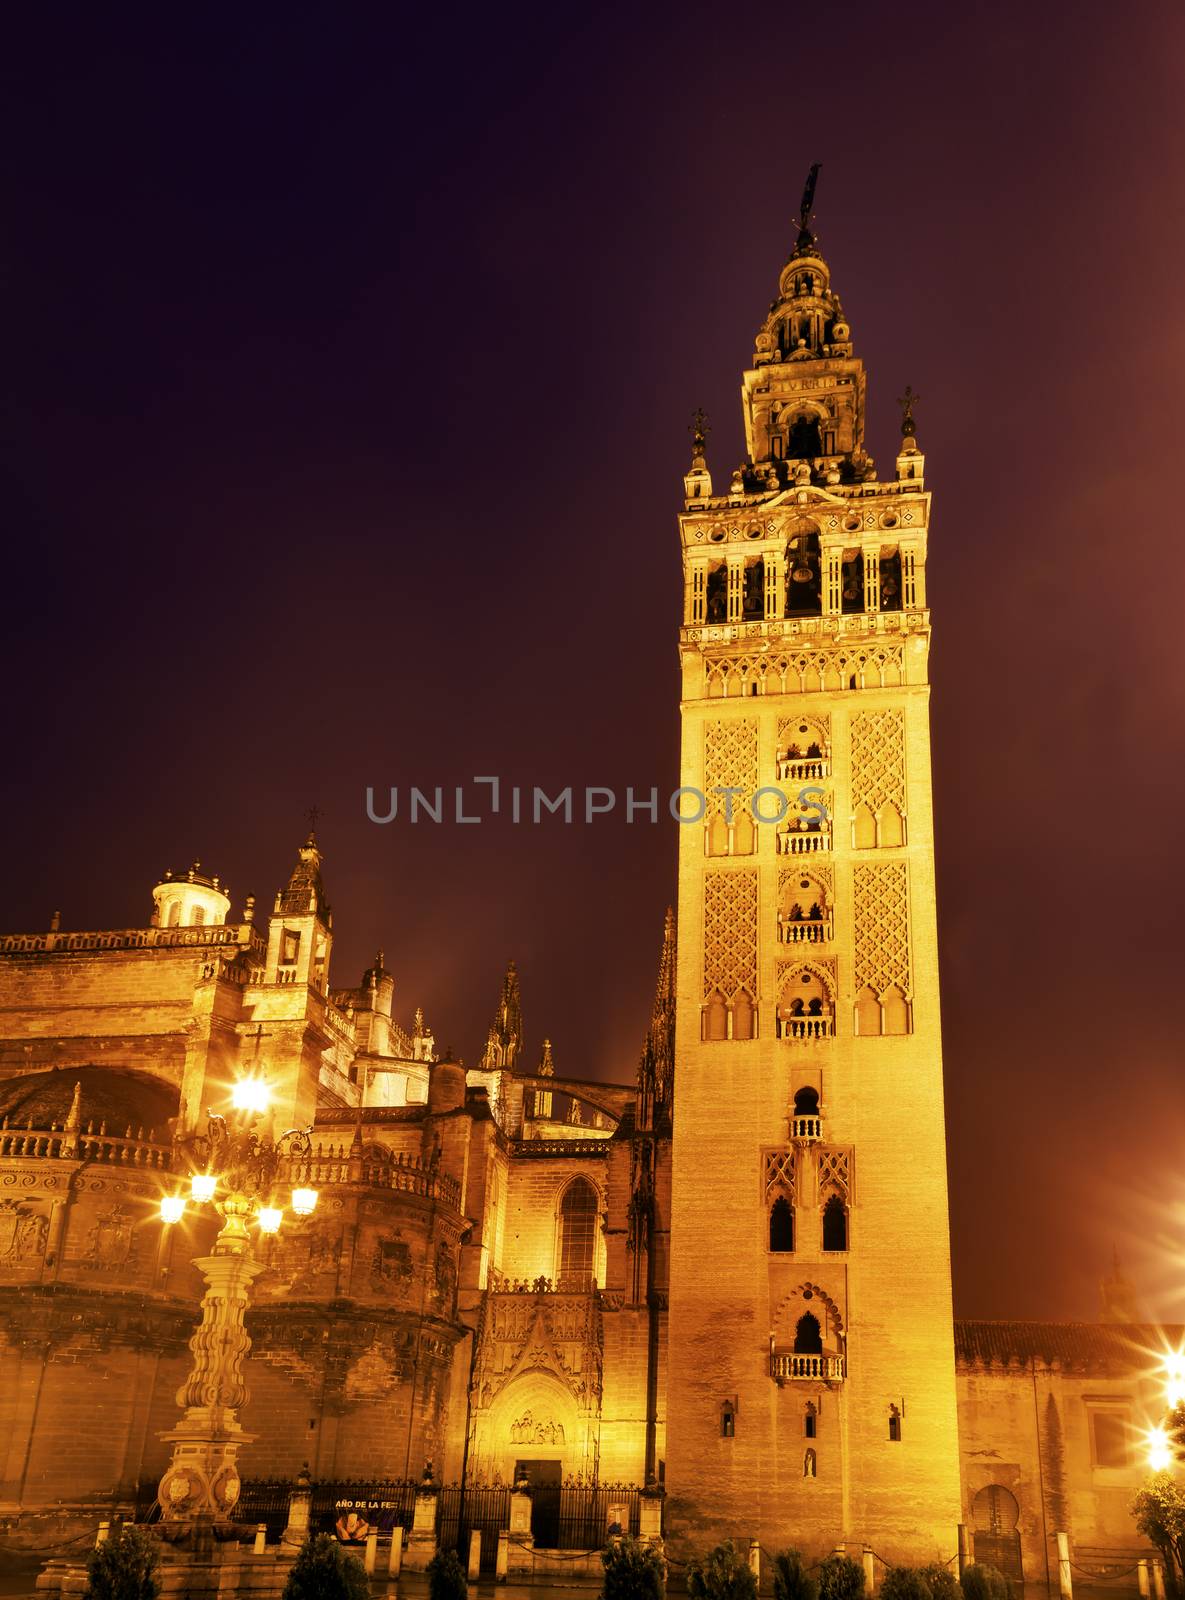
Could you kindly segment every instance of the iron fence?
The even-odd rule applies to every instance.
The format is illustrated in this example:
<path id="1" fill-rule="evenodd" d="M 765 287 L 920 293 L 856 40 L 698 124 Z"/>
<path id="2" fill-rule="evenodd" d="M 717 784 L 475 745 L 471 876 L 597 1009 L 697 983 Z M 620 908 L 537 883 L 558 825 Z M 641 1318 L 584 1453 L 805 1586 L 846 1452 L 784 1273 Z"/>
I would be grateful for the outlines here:
<path id="1" fill-rule="evenodd" d="M 481 1533 L 481 1571 L 483 1575 L 495 1573 L 498 1533 L 510 1525 L 510 1489 L 503 1487 L 470 1487 L 454 1485 L 441 1488 L 438 1499 L 437 1539 L 440 1549 L 455 1549 L 467 1561 L 471 1531 L 477 1528 Z"/>

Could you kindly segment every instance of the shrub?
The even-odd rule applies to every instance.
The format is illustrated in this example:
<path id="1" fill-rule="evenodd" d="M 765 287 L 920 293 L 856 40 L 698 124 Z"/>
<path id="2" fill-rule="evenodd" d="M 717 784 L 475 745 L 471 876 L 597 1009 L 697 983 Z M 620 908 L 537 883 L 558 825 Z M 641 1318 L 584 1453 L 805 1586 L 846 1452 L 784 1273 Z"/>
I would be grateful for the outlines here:
<path id="1" fill-rule="evenodd" d="M 1010 1588 L 1007 1581 L 999 1571 L 990 1565 L 982 1563 L 972 1563 L 965 1568 L 961 1579 L 963 1594 L 966 1600 L 1009 1600 Z"/>
<path id="2" fill-rule="evenodd" d="M 860 1600 L 864 1590 L 865 1576 L 862 1564 L 845 1555 L 831 1555 L 820 1564 L 818 1578 L 819 1600 Z"/>
<path id="3" fill-rule="evenodd" d="M 889 1567 L 885 1574 L 879 1589 L 880 1600 L 933 1600 L 933 1591 L 927 1577 L 921 1570 L 907 1567 Z"/>
<path id="4" fill-rule="evenodd" d="M 935 1564 L 920 1568 L 919 1572 L 929 1585 L 933 1600 L 963 1600 L 963 1594 L 958 1579 L 948 1566 Z"/>
<path id="5" fill-rule="evenodd" d="M 1185 1498 L 1170 1472 L 1160 1472 L 1150 1476 L 1131 1502 L 1130 1510 L 1139 1532 L 1157 1548 L 1164 1560 L 1167 1584 L 1171 1593 L 1180 1593 L 1185 1572 Z"/>
<path id="6" fill-rule="evenodd" d="M 290 1571 L 283 1591 L 282 1600 L 370 1600 L 370 1585 L 362 1563 L 344 1549 L 333 1535 L 323 1533 L 310 1536 L 303 1544 Z"/>
<path id="7" fill-rule="evenodd" d="M 429 1592 L 429 1600 L 466 1600 L 468 1586 L 466 1572 L 456 1551 L 451 1549 L 437 1551 L 428 1564 L 426 1570 Z"/>
<path id="8" fill-rule="evenodd" d="M 757 1592 L 756 1578 L 749 1564 L 747 1554 L 739 1552 L 730 1540 L 717 1546 L 702 1560 L 693 1560 L 688 1563 L 686 1573 L 686 1584 L 691 1600 L 756 1600 Z"/>
<path id="9" fill-rule="evenodd" d="M 601 1558 L 605 1571 L 601 1600 L 664 1600 L 666 1573 L 665 1564 L 659 1549 L 630 1536 L 613 1539 L 602 1552 Z"/>
<path id="10" fill-rule="evenodd" d="M 151 1535 L 133 1525 L 125 1524 L 120 1530 L 90 1552 L 87 1559 L 88 1586 L 86 1592 L 90 1600 L 157 1600 L 161 1587 L 157 1572 L 159 1561 L 157 1542 Z"/>
<path id="11" fill-rule="evenodd" d="M 818 1600 L 818 1586 L 814 1579 L 804 1568 L 800 1552 L 794 1549 L 775 1554 L 772 1565 L 772 1577 L 775 1600 Z"/>

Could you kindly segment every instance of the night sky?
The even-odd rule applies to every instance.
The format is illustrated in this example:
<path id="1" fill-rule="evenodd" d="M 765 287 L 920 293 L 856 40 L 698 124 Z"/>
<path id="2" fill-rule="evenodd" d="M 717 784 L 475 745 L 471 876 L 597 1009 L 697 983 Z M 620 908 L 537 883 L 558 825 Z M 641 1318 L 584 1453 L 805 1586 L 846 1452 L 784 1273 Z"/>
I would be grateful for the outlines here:
<path id="1" fill-rule="evenodd" d="M 561 1072 L 629 1079 L 646 1022 L 677 844 L 675 824 L 374 826 L 364 818 L 364 786 L 454 785 L 484 772 L 518 784 L 672 788 L 677 781 L 680 492 L 693 407 L 710 411 L 709 462 L 721 488 L 743 452 L 738 380 L 785 260 L 806 167 L 821 160 L 816 229 L 869 374 L 869 449 L 891 477 L 900 391 L 911 383 L 935 506 L 930 568 L 935 778 L 956 1308 L 964 1316 L 1092 1317 L 1113 1244 L 1155 1314 L 1185 1315 L 1181 596 L 1183 13 L 1177 5 L 943 4 L 823 7 L 391 8 L 382 19 L 332 10 L 27 8 L 8 39 L 6 627 L 4 927 L 144 925 L 156 876 L 197 859 L 269 910 L 315 802 L 337 935 L 332 982 L 351 985 L 382 944 L 403 1020 L 422 1002 L 439 1042 L 476 1061 L 508 956 L 519 962 L 531 1060 L 550 1033 Z"/>

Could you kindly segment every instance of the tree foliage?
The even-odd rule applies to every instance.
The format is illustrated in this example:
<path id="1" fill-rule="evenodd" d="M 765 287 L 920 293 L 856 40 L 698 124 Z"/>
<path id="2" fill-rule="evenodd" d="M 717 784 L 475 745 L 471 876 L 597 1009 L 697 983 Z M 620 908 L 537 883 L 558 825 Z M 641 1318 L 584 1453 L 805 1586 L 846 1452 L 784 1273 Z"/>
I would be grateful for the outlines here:
<path id="1" fill-rule="evenodd" d="M 157 1600 L 161 1587 L 158 1575 L 159 1558 L 157 1541 L 146 1531 L 126 1523 L 121 1529 L 91 1551 L 87 1558 L 88 1600 Z"/>
<path id="2" fill-rule="evenodd" d="M 952 1572 L 949 1566 L 934 1564 L 917 1569 L 929 1586 L 933 1600 L 964 1600 L 958 1577 Z"/>
<path id="3" fill-rule="evenodd" d="M 686 1584 L 691 1600 L 756 1600 L 757 1591 L 756 1577 L 749 1564 L 747 1553 L 740 1553 L 730 1540 L 715 1547 L 704 1559 L 689 1561 L 686 1572 Z"/>
<path id="4" fill-rule="evenodd" d="M 1166 1579 L 1171 1590 L 1176 1594 L 1182 1593 L 1185 1574 L 1185 1497 L 1171 1473 L 1166 1471 L 1151 1475 L 1132 1500 L 1130 1509 L 1138 1531 L 1154 1545 L 1164 1560 Z"/>
<path id="5" fill-rule="evenodd" d="M 659 1550 L 652 1544 L 630 1536 L 612 1539 L 602 1552 L 601 1558 L 605 1571 L 602 1589 L 602 1600 L 664 1600 L 666 1579 L 665 1563 Z"/>
<path id="6" fill-rule="evenodd" d="M 468 1586 L 466 1573 L 456 1549 L 438 1550 L 426 1567 L 429 1591 L 429 1600 L 466 1600 Z"/>
<path id="7" fill-rule="evenodd" d="M 830 1555 L 820 1563 L 818 1577 L 819 1600 L 859 1600 L 864 1593 L 865 1577 L 863 1564 L 845 1555 Z"/>
<path id="8" fill-rule="evenodd" d="M 933 1600 L 933 1591 L 926 1575 L 919 1569 L 901 1566 L 888 1568 L 878 1590 L 881 1600 Z"/>
<path id="9" fill-rule="evenodd" d="M 775 1600 L 818 1600 L 818 1585 L 812 1575 L 805 1568 L 800 1552 L 795 1548 L 775 1554 L 772 1565 L 772 1577 Z"/>
<path id="10" fill-rule="evenodd" d="M 963 1571 L 961 1582 L 965 1600 L 1010 1600 L 1010 1589 L 1007 1579 L 995 1568 L 985 1563 L 971 1563 Z"/>
<path id="11" fill-rule="evenodd" d="M 370 1600 L 370 1585 L 362 1562 L 343 1548 L 333 1535 L 323 1533 L 310 1536 L 303 1544 L 290 1571 L 283 1591 L 282 1600 Z"/>

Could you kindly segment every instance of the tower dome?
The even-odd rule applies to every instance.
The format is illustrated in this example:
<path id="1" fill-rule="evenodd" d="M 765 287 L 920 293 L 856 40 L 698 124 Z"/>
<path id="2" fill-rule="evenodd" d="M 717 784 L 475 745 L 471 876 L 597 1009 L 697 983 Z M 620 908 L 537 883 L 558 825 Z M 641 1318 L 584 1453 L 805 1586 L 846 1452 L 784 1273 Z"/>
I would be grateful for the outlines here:
<path id="1" fill-rule="evenodd" d="M 151 926 L 166 927 L 225 923 L 231 904 L 227 889 L 218 876 L 209 876 L 201 873 L 201 862 L 195 862 L 186 872 L 179 874 L 167 871 L 153 889 L 154 908 Z"/>

